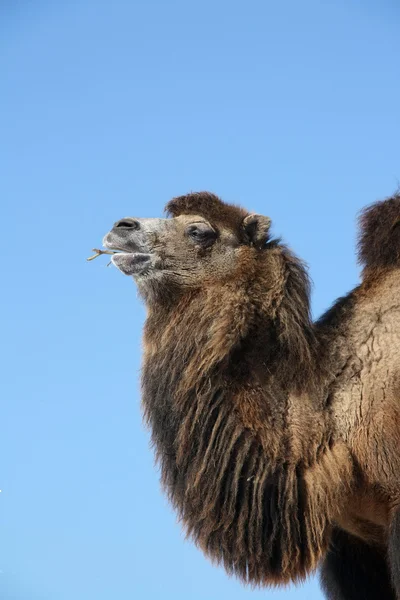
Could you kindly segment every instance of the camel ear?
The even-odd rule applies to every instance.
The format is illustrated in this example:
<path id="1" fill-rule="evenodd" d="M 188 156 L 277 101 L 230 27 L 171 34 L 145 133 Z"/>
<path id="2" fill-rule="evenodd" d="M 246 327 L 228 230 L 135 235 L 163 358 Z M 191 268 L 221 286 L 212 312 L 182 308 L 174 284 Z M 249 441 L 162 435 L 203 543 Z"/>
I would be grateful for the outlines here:
<path id="1" fill-rule="evenodd" d="M 256 214 L 250 214 L 244 218 L 242 225 L 246 236 L 250 244 L 258 248 L 262 248 L 269 239 L 269 231 L 271 224 L 271 218 Z"/>

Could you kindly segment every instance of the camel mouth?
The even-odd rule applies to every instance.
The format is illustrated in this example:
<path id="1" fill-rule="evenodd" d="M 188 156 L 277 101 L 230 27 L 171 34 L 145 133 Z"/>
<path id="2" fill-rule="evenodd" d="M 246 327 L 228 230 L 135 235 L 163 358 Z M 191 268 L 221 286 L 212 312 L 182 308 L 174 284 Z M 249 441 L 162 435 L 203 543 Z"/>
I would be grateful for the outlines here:
<path id="1" fill-rule="evenodd" d="M 126 240 L 116 239 L 112 231 L 103 238 L 103 246 L 113 253 L 111 263 L 119 269 L 125 275 L 137 277 L 148 274 L 152 266 L 153 260 L 153 255 L 145 248 L 140 248 L 139 245 L 132 240 Z"/>

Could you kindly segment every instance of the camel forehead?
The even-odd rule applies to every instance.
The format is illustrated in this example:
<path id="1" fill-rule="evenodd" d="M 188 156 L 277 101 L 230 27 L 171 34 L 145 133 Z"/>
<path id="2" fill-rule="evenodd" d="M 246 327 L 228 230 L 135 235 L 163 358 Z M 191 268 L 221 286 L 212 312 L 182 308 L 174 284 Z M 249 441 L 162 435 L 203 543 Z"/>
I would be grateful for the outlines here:
<path id="1" fill-rule="evenodd" d="M 208 223 L 209 225 L 213 225 L 213 222 L 209 219 L 207 219 L 204 215 L 200 214 L 183 214 L 168 220 L 167 221 L 174 223 L 180 227 L 182 226 L 184 227 L 190 224 L 195 223 Z"/>
<path id="2" fill-rule="evenodd" d="M 175 233 L 193 223 L 207 223 L 211 225 L 212 223 L 202 215 L 191 214 L 189 215 L 186 214 L 171 218 L 158 218 L 154 217 L 148 218 L 139 218 L 138 221 L 143 229 L 148 232 L 152 231 L 169 234 Z"/>
<path id="3" fill-rule="evenodd" d="M 238 232 L 240 230 L 243 220 L 249 212 L 238 206 L 223 202 L 220 198 L 213 194 L 208 192 L 199 192 L 173 198 L 166 206 L 165 211 L 173 217 L 177 218 L 184 215 L 201 217 L 209 221 L 211 224 Z"/>

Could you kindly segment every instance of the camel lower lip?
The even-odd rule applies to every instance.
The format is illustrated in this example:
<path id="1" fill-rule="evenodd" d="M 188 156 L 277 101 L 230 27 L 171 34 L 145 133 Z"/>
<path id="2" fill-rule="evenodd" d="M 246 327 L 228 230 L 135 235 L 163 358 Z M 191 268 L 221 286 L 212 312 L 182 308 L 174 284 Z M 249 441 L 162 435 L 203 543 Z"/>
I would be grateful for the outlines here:
<path id="1" fill-rule="evenodd" d="M 111 260 L 114 265 L 122 272 L 127 275 L 139 275 L 148 269 L 151 263 L 151 255 L 146 253 L 133 252 L 133 253 L 119 251 L 113 255 Z"/>

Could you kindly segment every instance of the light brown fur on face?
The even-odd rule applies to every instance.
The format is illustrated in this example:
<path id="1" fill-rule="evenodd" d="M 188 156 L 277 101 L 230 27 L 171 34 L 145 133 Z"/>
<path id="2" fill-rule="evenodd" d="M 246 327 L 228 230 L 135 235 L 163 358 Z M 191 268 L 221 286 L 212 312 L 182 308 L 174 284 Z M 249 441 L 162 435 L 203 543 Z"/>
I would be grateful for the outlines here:
<path id="1" fill-rule="evenodd" d="M 358 593 L 344 594 L 335 552 L 342 552 L 348 562 L 361 554 L 380 568 L 382 598 L 397 598 L 390 582 L 386 554 L 400 497 L 400 237 L 400 196 L 395 196 L 366 210 L 361 217 L 360 258 L 365 266 L 361 285 L 336 303 L 318 322 L 312 324 L 309 307 L 309 281 L 303 265 L 283 244 L 269 237 L 270 219 L 224 203 L 209 192 L 175 198 L 166 206 L 171 219 L 119 221 L 105 238 L 108 247 L 125 248 L 128 254 L 119 259 L 135 278 L 149 310 L 144 332 L 143 407 L 161 469 L 163 486 L 189 534 L 208 556 L 244 581 L 257 585 L 272 585 L 301 580 L 323 562 L 324 591 L 333 599 L 374 597 L 374 586 L 360 583 Z"/>

